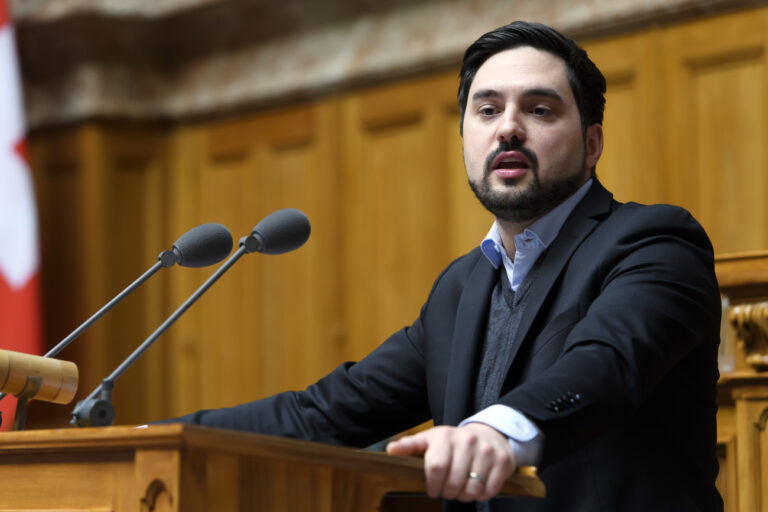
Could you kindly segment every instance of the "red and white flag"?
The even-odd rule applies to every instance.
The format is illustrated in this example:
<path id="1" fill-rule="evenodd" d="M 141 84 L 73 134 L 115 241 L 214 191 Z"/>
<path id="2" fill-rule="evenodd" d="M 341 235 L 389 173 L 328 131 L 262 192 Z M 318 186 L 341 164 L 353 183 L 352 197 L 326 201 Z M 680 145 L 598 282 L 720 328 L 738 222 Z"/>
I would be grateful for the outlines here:
<path id="1" fill-rule="evenodd" d="M 14 34 L 10 19 L 9 0 L 0 0 L 0 348 L 39 355 L 42 350 L 39 286 L 39 262 L 37 222 L 32 176 L 26 160 L 24 138 L 24 125 L 20 79 L 17 62 Z M 8 430 L 12 426 L 16 400 L 10 396 L 0 401 L 0 409 L 2 413 L 2 430 Z"/>

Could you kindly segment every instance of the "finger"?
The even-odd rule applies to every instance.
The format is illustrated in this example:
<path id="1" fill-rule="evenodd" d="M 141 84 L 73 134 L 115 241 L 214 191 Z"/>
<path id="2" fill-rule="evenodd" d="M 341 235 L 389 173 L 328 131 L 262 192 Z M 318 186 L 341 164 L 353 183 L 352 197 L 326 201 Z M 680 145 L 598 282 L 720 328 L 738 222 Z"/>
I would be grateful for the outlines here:
<path id="1" fill-rule="evenodd" d="M 435 498 L 439 497 L 443 491 L 444 483 L 451 468 L 452 456 L 452 444 L 446 440 L 445 436 L 431 438 L 427 449 L 424 455 L 424 465 L 427 489 L 427 493 L 430 497 Z"/>
<path id="2" fill-rule="evenodd" d="M 464 502 L 481 501 L 487 501 L 485 498 L 485 479 L 484 474 L 480 471 L 472 471 L 468 473 L 467 484 L 463 492 L 458 498 L 459 500 Z"/>
<path id="3" fill-rule="evenodd" d="M 458 497 L 462 501 L 485 501 L 487 479 L 493 465 L 496 452 L 496 448 L 492 445 L 485 443 L 480 443 L 475 451 L 471 466 L 465 475 L 466 483 L 463 493 Z"/>
<path id="4" fill-rule="evenodd" d="M 511 449 L 506 450 L 497 451 L 492 464 L 489 468 L 486 478 L 486 482 L 483 491 L 478 499 L 485 501 L 497 495 L 501 490 L 505 482 L 514 471 L 516 466 L 514 455 Z"/>
<path id="5" fill-rule="evenodd" d="M 408 456 L 423 455 L 427 449 L 428 445 L 427 441 L 423 437 L 416 435 L 412 436 L 407 436 L 395 441 L 389 443 L 386 448 L 386 452 L 391 455 L 399 455 Z"/>
<path id="6" fill-rule="evenodd" d="M 442 491 L 442 496 L 449 499 L 459 498 L 463 494 L 468 483 L 468 477 L 478 443 L 478 439 L 475 433 L 466 431 L 457 431 L 453 441 L 453 453 L 450 470 L 445 481 Z"/>

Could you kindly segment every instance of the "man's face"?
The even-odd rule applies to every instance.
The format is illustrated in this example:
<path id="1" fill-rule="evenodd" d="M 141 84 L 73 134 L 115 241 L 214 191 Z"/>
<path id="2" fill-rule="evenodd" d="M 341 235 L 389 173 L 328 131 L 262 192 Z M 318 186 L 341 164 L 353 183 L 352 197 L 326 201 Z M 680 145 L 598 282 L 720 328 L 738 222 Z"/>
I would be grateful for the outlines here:
<path id="1" fill-rule="evenodd" d="M 602 150 L 602 130 L 600 125 L 592 125 L 583 133 L 578 108 L 566 75 L 565 63 L 554 54 L 529 47 L 522 47 L 494 54 L 479 68 L 470 88 L 463 124 L 463 152 L 470 185 L 484 206 L 499 219 L 515 222 L 526 222 L 534 220 L 550 210 L 567 198 L 589 179 L 591 168 L 596 164 Z"/>

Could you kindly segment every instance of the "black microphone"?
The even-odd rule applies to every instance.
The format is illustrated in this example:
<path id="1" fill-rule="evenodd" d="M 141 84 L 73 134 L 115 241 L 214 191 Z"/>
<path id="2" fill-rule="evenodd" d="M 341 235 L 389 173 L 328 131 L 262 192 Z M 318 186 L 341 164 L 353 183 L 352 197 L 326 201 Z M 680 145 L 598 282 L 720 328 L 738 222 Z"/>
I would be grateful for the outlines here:
<path id="1" fill-rule="evenodd" d="M 244 254 L 255 252 L 266 254 L 280 254 L 294 250 L 302 246 L 308 238 L 311 230 L 309 221 L 305 214 L 295 209 L 283 209 L 272 213 L 257 224 L 250 234 L 239 239 L 239 249 L 233 254 L 127 358 L 85 399 L 79 402 L 73 410 L 70 424 L 81 427 L 90 426 L 110 426 L 114 421 L 114 408 L 111 401 L 114 383 L 174 322 Z"/>
<path id="2" fill-rule="evenodd" d="M 302 246 L 310 236 L 311 228 L 310 223 L 306 215 L 298 209 L 288 208 L 276 211 L 266 217 L 256 225 L 249 236 L 245 237 L 249 246 L 246 252 L 257 252 L 265 254 L 276 255 L 292 251 Z M 243 244 L 243 238 L 239 243 Z"/>
<path id="3" fill-rule="evenodd" d="M 201 267 L 211 265 L 224 259 L 231 251 L 233 244 L 233 239 L 228 229 L 221 224 L 213 223 L 208 223 L 197 226 L 188 231 L 176 240 L 171 249 L 161 252 L 156 263 L 134 282 L 127 287 L 104 306 L 43 356 L 48 359 L 54 357 L 76 339 L 94 323 L 161 268 L 170 267 L 177 263 L 182 266 L 189 267 Z M 0 400 L 4 397 L 5 393 L 0 393 Z"/>
<path id="4" fill-rule="evenodd" d="M 233 245 L 233 239 L 228 229 L 219 223 L 206 223 L 193 228 L 179 238 L 172 246 L 172 252 L 175 257 L 175 262 L 181 266 L 198 268 L 212 265 L 221 261 L 230 253 Z"/>

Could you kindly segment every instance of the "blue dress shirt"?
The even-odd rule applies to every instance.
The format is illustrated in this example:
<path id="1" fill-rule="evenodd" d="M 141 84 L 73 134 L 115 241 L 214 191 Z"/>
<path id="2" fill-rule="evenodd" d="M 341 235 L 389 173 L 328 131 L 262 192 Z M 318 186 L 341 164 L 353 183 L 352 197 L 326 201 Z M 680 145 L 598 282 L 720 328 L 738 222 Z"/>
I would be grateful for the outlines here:
<path id="1" fill-rule="evenodd" d="M 574 194 L 533 223 L 521 233 L 514 236 L 515 252 L 514 262 L 510 259 L 503 245 L 499 231 L 498 225 L 495 221 L 488 234 L 481 244 L 481 250 L 494 268 L 498 268 L 503 263 L 512 290 L 516 291 L 538 258 L 556 237 L 568 217 L 590 188 L 593 181 L 591 178 Z M 537 465 L 541 457 L 543 437 L 536 425 L 523 414 L 512 408 L 499 404 L 494 404 L 462 421 L 460 427 L 472 422 L 480 422 L 490 426 L 507 436 L 515 456 L 517 465 Z"/>

